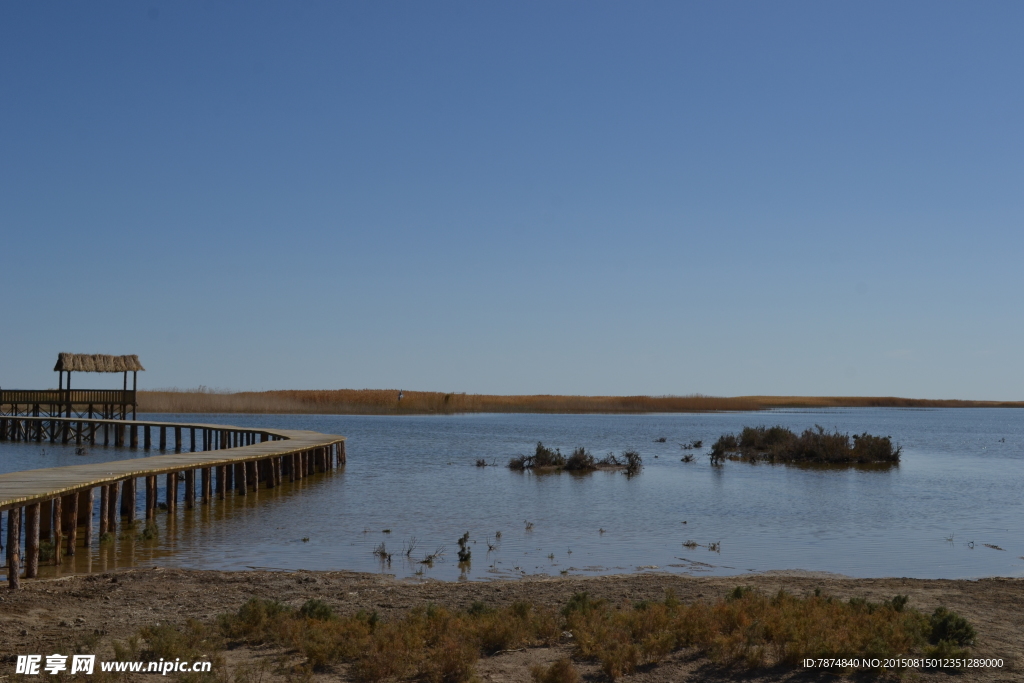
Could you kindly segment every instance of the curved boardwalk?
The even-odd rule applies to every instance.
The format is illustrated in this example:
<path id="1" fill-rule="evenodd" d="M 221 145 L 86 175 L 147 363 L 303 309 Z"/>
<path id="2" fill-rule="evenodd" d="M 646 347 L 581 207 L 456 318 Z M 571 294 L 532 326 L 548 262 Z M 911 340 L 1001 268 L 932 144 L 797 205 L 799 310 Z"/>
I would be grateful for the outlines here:
<path id="1" fill-rule="evenodd" d="M 145 449 L 152 447 L 152 436 L 157 433 L 161 449 L 165 448 L 170 434 L 175 453 L 101 463 L 22 471 L 0 475 L 0 512 L 7 511 L 6 550 L 10 588 L 18 587 L 21 567 L 20 539 L 25 536 L 25 578 L 37 576 L 41 528 L 54 540 L 56 562 L 63 552 L 74 555 L 79 527 L 83 527 L 84 546 L 92 543 L 92 523 L 96 510 L 95 490 L 99 489 L 99 537 L 115 532 L 119 519 L 135 522 L 137 479 L 145 479 L 145 519 L 153 519 L 157 505 L 157 476 L 167 476 L 166 503 L 168 512 L 174 512 L 179 502 L 178 481 L 184 478 L 184 507 L 194 507 L 198 493 L 201 505 L 210 503 L 215 495 L 221 500 L 228 495 L 245 495 L 263 485 L 270 488 L 345 464 L 345 437 L 298 430 L 254 429 L 208 424 L 39 417 L 0 416 L 0 440 L 29 441 L 56 441 L 94 444 L 100 433 L 107 444 L 112 433 L 116 444 L 127 442 L 137 449 L 141 431 Z M 201 473 L 198 491 L 195 473 Z"/>

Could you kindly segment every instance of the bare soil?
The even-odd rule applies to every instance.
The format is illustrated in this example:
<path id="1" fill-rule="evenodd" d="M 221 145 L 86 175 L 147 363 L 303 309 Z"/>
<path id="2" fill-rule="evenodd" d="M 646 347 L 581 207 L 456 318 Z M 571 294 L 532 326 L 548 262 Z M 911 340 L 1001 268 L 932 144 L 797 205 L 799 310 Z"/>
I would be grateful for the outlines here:
<path id="1" fill-rule="evenodd" d="M 979 633 L 972 655 L 981 658 L 1002 658 L 1004 667 L 961 671 L 911 671 L 904 674 L 904 680 L 937 681 L 1024 681 L 1024 579 L 995 578 L 979 580 L 853 579 L 831 575 L 771 573 L 729 578 L 684 576 L 653 573 L 600 577 L 529 578 L 512 581 L 475 582 L 403 581 L 386 576 L 343 572 L 217 572 L 157 568 L 24 582 L 20 591 L 0 593 L 0 681 L 13 674 L 16 654 L 70 653 L 76 643 L 105 658 L 112 658 L 111 642 L 133 636 L 140 628 L 161 623 L 182 623 L 190 617 L 209 623 L 219 614 L 234 611 L 250 597 L 273 598 L 297 607 L 310 598 L 325 600 L 340 615 L 375 609 L 385 620 L 430 602 L 451 609 L 466 609 L 476 600 L 496 607 L 522 600 L 558 608 L 580 590 L 616 603 L 662 598 L 669 588 L 683 601 L 716 600 L 740 584 L 771 594 L 781 589 L 802 596 L 819 589 L 838 598 L 863 597 L 877 602 L 901 593 L 910 596 L 910 606 L 928 613 L 942 605 L 968 617 Z M 659 664 L 622 679 L 646 683 L 677 681 L 800 681 L 835 680 L 836 676 L 821 671 L 724 669 L 686 650 Z M 531 681 L 529 666 L 572 655 L 571 640 L 561 646 L 504 653 L 481 659 L 476 669 L 482 682 L 514 683 Z M 261 681 L 284 680 L 275 670 L 286 652 L 243 648 L 227 652 L 228 667 L 243 667 L 272 661 Z M 576 662 L 586 682 L 604 679 L 595 664 Z M 343 669 L 312 676 L 312 680 L 348 680 Z M 861 680 L 857 673 L 847 680 Z"/>

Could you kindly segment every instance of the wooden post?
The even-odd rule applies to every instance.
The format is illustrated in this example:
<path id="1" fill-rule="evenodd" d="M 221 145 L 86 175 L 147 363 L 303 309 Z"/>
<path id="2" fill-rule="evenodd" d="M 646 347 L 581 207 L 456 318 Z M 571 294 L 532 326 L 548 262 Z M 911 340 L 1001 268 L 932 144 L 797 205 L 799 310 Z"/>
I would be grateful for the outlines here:
<path id="1" fill-rule="evenodd" d="M 249 489 L 254 492 L 258 491 L 259 481 L 258 469 L 256 461 L 250 461 L 245 463 L 246 467 L 248 483 L 249 483 Z"/>
<path id="2" fill-rule="evenodd" d="M 171 472 L 166 475 L 166 502 L 168 514 L 174 514 L 176 510 L 177 494 L 177 472 Z"/>
<path id="3" fill-rule="evenodd" d="M 67 556 L 74 556 L 77 542 L 78 511 L 79 497 L 79 493 L 75 492 L 66 496 L 66 515 L 68 531 L 67 538 Z"/>
<path id="4" fill-rule="evenodd" d="M 122 487 L 120 507 L 120 513 L 121 517 L 127 518 L 126 524 L 130 525 L 134 523 L 136 515 L 136 480 L 134 477 L 124 480 Z"/>
<path id="5" fill-rule="evenodd" d="M 137 425 L 133 424 L 129 426 L 130 434 L 130 447 L 134 449 L 138 449 L 138 430 Z"/>
<path id="6" fill-rule="evenodd" d="M 108 518 L 107 525 L 107 532 L 113 535 L 117 534 L 117 512 L 118 494 L 120 485 L 119 482 L 114 482 L 109 485 L 108 505 L 107 514 Z"/>
<path id="7" fill-rule="evenodd" d="M 204 505 L 210 503 L 211 495 L 211 468 L 202 468 L 201 473 L 201 500 Z"/>
<path id="8" fill-rule="evenodd" d="M 21 532 L 20 528 L 21 508 L 13 508 L 8 511 L 7 555 L 9 588 L 14 591 L 20 587 L 20 540 Z"/>
<path id="9" fill-rule="evenodd" d="M 339 445 L 339 461 L 341 465 L 347 464 L 346 447 L 346 441 L 341 441 Z"/>
<path id="10" fill-rule="evenodd" d="M 84 494 L 84 501 L 80 499 L 80 507 L 79 520 L 84 526 L 84 547 L 90 547 L 93 530 L 93 514 L 95 498 L 95 489 L 91 486 Z"/>
<path id="11" fill-rule="evenodd" d="M 159 444 L 160 450 L 166 450 L 166 429 L 165 425 L 160 427 Z"/>
<path id="12" fill-rule="evenodd" d="M 182 429 L 179 425 L 174 428 L 175 444 L 175 452 L 182 452 Z"/>
<path id="13" fill-rule="evenodd" d="M 222 500 L 225 499 L 227 487 L 226 484 L 227 470 L 226 466 L 220 465 L 222 466 L 217 466 L 217 487 L 218 499 Z"/>
<path id="14" fill-rule="evenodd" d="M 63 533 L 63 522 L 62 497 L 59 496 L 53 499 L 52 510 L 53 508 L 53 531 L 52 535 L 54 563 L 59 565 L 62 559 Z"/>
<path id="15" fill-rule="evenodd" d="M 143 427 L 144 433 L 144 446 L 145 450 L 150 450 L 152 445 L 151 438 L 151 428 L 148 424 Z"/>
<path id="16" fill-rule="evenodd" d="M 193 509 L 195 505 L 195 469 L 190 469 L 185 471 L 185 509 Z"/>
<path id="17" fill-rule="evenodd" d="M 146 504 L 145 506 L 146 512 L 145 516 L 147 524 L 154 519 L 156 504 L 156 475 L 150 475 L 146 477 Z"/>
<path id="18" fill-rule="evenodd" d="M 275 459 L 273 458 L 269 458 L 263 461 L 266 474 L 267 486 L 268 490 L 274 488 L 276 484 L 275 480 L 276 474 L 274 463 Z"/>
<path id="19" fill-rule="evenodd" d="M 100 500 L 99 519 L 100 523 L 99 532 L 100 539 L 108 532 L 108 516 L 107 511 L 109 507 L 109 501 L 110 491 L 109 486 L 105 485 L 100 487 Z"/>
<path id="20" fill-rule="evenodd" d="M 289 481 L 294 483 L 297 479 L 297 453 L 293 453 L 288 456 Z"/>
<path id="21" fill-rule="evenodd" d="M 227 490 L 234 490 L 234 465 L 226 465 L 226 483 Z"/>
<path id="22" fill-rule="evenodd" d="M 109 423 L 104 422 L 103 427 L 103 444 L 105 447 L 109 446 Z"/>
<path id="23" fill-rule="evenodd" d="M 245 463 L 235 463 L 235 469 L 236 489 L 237 495 L 244 496 L 247 492 L 246 470 Z"/>
<path id="24" fill-rule="evenodd" d="M 81 421 L 77 421 L 75 424 L 74 434 L 75 432 L 75 441 L 76 445 L 81 446 L 83 434 L 82 433 L 83 429 L 83 425 Z"/>
<path id="25" fill-rule="evenodd" d="M 25 507 L 26 518 L 25 523 L 25 578 L 34 578 L 38 575 L 40 516 L 40 503 L 35 503 Z"/>
<path id="26" fill-rule="evenodd" d="M 196 428 L 191 426 L 190 431 L 190 451 L 194 452 L 197 450 L 196 445 Z"/>

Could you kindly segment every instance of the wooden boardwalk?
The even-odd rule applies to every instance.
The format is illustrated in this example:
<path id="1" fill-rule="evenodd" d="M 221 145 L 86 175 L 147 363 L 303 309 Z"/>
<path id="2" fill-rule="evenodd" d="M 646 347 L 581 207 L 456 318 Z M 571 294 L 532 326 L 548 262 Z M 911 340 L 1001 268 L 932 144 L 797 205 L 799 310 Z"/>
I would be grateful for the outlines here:
<path id="1" fill-rule="evenodd" d="M 101 432 L 108 443 L 112 432 L 116 443 L 138 448 L 140 431 L 145 449 L 152 448 L 152 433 L 158 433 L 160 448 L 166 448 L 169 433 L 175 453 L 100 463 L 21 471 L 0 475 L 0 512 L 7 511 L 8 519 L 6 545 L 9 583 L 17 588 L 21 566 L 20 538 L 25 533 L 25 578 L 37 576 L 40 532 L 48 534 L 57 548 L 55 560 L 59 563 L 66 531 L 67 555 L 74 555 L 79 527 L 83 527 L 82 544 L 88 548 L 93 534 L 92 522 L 96 512 L 95 490 L 99 488 L 99 536 L 114 532 L 121 517 L 133 524 L 136 516 L 136 485 L 139 478 L 145 479 L 145 516 L 148 521 L 156 515 L 157 476 L 166 475 L 166 510 L 173 514 L 180 502 L 188 509 L 195 506 L 198 493 L 201 505 L 232 495 L 245 495 L 263 485 L 270 488 L 346 464 L 345 437 L 298 430 L 256 429 L 211 424 L 40 417 L 0 417 L 0 440 L 29 441 L 56 441 L 94 444 Z M 184 477 L 184 499 L 178 494 L 180 474 Z M 201 472 L 201 485 L 197 487 L 196 472 Z"/>

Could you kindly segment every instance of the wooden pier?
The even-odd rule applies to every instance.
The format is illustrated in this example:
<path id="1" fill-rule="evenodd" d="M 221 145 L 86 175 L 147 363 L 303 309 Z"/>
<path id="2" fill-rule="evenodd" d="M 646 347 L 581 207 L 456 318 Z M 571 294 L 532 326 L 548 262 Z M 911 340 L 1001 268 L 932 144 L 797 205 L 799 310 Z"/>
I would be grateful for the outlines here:
<path id="1" fill-rule="evenodd" d="M 166 475 L 167 513 L 175 513 L 179 501 L 188 509 L 233 495 L 244 496 L 260 487 L 271 488 L 346 464 L 345 437 L 298 430 L 252 429 L 224 425 L 10 415 L 0 417 L 0 441 L 53 441 L 124 446 L 139 448 L 152 449 L 155 435 L 161 449 L 173 448 L 174 453 L 124 460 L 0 474 L 0 513 L 7 512 L 6 547 L 9 588 L 17 588 L 24 568 L 24 579 L 38 576 L 40 533 L 45 526 L 54 542 L 54 560 L 59 563 L 62 553 L 73 555 L 80 539 L 86 548 L 98 537 L 115 533 L 118 524 L 136 522 L 138 479 L 144 479 L 145 519 L 153 520 L 157 509 L 157 476 Z M 99 507 L 99 529 L 92 529 L 97 503 Z M 179 473 L 184 477 L 184 500 L 179 493 Z M 24 534 L 25 560 L 21 558 L 21 539 Z"/>

